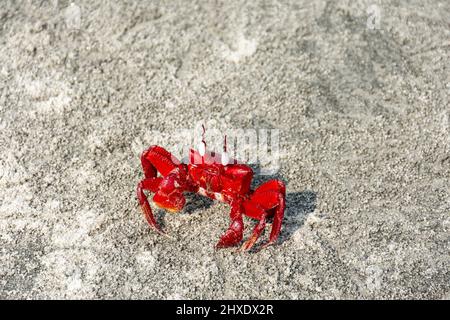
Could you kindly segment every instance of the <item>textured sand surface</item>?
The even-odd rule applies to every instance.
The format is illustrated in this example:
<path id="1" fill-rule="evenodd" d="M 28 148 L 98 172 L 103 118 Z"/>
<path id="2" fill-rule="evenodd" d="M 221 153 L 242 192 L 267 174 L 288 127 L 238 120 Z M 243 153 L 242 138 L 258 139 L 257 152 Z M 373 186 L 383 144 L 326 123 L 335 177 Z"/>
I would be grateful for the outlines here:
<path id="1" fill-rule="evenodd" d="M 450 107 L 450 1 L 435 1 L 204 1 L 124 2 L 104 1 L 74 1 L 48 1 L 0 1 L 0 298 L 361 298 L 450 298 Z M 228 206 L 188 196 L 189 206 L 178 215 L 156 213 L 174 240 L 156 235 L 143 220 L 135 196 L 135 186 L 142 176 L 138 155 L 150 144 L 158 143 L 171 150 L 182 128 L 191 129 L 201 121 L 224 128 L 280 129 L 280 169 L 275 176 L 287 184 L 287 211 L 279 244 L 258 253 L 237 253 L 233 250 L 213 251 L 214 245 L 228 225 Z M 255 186 L 271 177 L 257 176 Z M 255 222 L 246 221 L 249 231 Z"/>

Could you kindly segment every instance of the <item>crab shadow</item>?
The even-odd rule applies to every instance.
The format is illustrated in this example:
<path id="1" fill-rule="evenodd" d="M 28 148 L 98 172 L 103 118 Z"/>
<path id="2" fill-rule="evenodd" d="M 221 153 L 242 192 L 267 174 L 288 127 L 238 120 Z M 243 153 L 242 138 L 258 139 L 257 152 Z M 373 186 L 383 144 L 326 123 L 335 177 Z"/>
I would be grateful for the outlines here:
<path id="1" fill-rule="evenodd" d="M 214 203 L 214 200 L 211 199 L 194 193 L 187 193 L 186 195 L 185 193 L 186 203 L 185 207 L 183 211 L 187 214 L 191 214 L 198 210 L 202 210 L 210 208 Z"/>
<path id="2" fill-rule="evenodd" d="M 182 211 L 182 214 L 192 214 L 196 211 L 206 210 L 214 204 L 213 200 L 194 193 L 187 193 L 184 195 L 186 200 L 186 204 Z M 155 212 L 154 213 L 155 218 L 157 222 L 164 230 L 166 227 L 166 217 L 168 213 L 166 210 L 159 208 L 154 208 Z"/>
<path id="3" fill-rule="evenodd" d="M 281 232 L 278 240 L 278 244 L 281 244 L 290 239 L 295 232 L 301 228 L 308 215 L 314 211 L 316 207 L 317 193 L 311 190 L 306 190 L 298 192 L 289 192 L 287 189 L 286 196 L 286 207 Z M 255 188 L 267 181 L 274 179 L 277 179 L 286 182 L 286 181 L 280 174 L 275 174 L 273 175 L 259 175 L 255 177 L 253 187 Z M 257 172 L 258 167 L 256 167 L 255 172 Z"/>
<path id="4" fill-rule="evenodd" d="M 317 195 L 314 191 L 308 190 L 303 190 L 305 191 L 288 193 L 286 195 L 286 207 L 284 219 L 284 227 L 280 233 L 279 242 L 280 244 L 291 238 L 294 233 L 303 225 L 308 215 L 314 211 L 316 207 L 316 203 Z"/>

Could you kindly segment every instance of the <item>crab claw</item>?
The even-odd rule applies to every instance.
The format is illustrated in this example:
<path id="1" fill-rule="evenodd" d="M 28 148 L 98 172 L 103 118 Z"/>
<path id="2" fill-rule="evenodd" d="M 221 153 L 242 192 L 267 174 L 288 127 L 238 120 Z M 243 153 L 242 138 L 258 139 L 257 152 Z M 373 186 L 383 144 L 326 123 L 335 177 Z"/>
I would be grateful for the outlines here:
<path id="1" fill-rule="evenodd" d="M 223 234 L 218 242 L 215 246 L 216 249 L 231 247 L 237 245 L 242 240 L 243 236 L 243 224 L 242 217 L 239 217 L 233 221 L 230 226 L 228 230 Z"/>
<path id="2" fill-rule="evenodd" d="M 143 212 L 145 217 L 147 221 L 158 233 L 159 234 L 166 237 L 167 238 L 173 240 L 175 240 L 175 238 L 171 236 L 163 230 L 162 229 L 157 223 L 153 215 L 149 205 L 141 205 L 142 212 Z"/>
<path id="3" fill-rule="evenodd" d="M 159 180 L 154 178 L 150 178 L 142 181 L 138 184 L 137 191 L 137 196 L 140 206 L 145 218 L 151 227 L 153 228 L 160 234 L 170 238 L 167 233 L 163 231 L 157 222 L 153 214 L 149 203 L 143 191 L 144 187 L 151 188 L 154 183 L 155 185 L 159 183 Z"/>
<path id="4" fill-rule="evenodd" d="M 242 239 L 242 235 L 240 236 L 233 230 L 228 229 L 226 232 L 220 239 L 216 245 L 215 244 L 215 249 L 218 249 L 230 247 L 234 246 L 239 243 Z"/>
<path id="5" fill-rule="evenodd" d="M 147 200 L 145 200 L 143 204 L 140 205 L 145 218 L 151 227 L 153 227 L 159 234 L 163 235 L 167 235 L 165 231 L 163 231 L 159 225 L 154 217 L 151 209 L 149 204 Z"/>

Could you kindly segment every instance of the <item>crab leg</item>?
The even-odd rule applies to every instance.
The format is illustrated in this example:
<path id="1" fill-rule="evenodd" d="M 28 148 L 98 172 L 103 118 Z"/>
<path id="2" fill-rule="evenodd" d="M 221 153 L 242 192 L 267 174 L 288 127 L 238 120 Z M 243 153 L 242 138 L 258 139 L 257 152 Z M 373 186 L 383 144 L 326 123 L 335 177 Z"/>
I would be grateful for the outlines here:
<path id="1" fill-rule="evenodd" d="M 244 229 L 242 213 L 242 207 L 241 203 L 235 202 L 237 203 L 232 204 L 231 214 L 230 212 L 231 223 L 229 227 L 225 233 L 221 237 L 219 241 L 215 247 L 216 249 L 229 247 L 237 245 L 242 240 L 243 236 L 243 229 Z"/>
<path id="2" fill-rule="evenodd" d="M 275 243 L 280 233 L 281 229 L 282 220 L 284 216 L 285 206 L 285 196 L 279 192 L 278 197 L 278 205 L 275 212 L 271 231 L 269 238 L 269 239 L 266 243 L 262 245 L 262 249 L 263 248 L 271 244 Z"/>
<path id="3" fill-rule="evenodd" d="M 251 238 L 243 244 L 242 249 L 246 251 L 252 248 L 261 234 L 265 227 L 267 218 L 272 217 L 273 215 L 273 220 L 271 232 L 269 239 L 262 247 L 265 247 L 277 241 L 277 239 L 281 230 L 281 225 L 285 209 L 285 186 L 280 180 L 271 180 L 257 188 L 248 201 L 244 205 L 245 213 L 259 220 L 259 222 L 255 227 Z"/>
<path id="4" fill-rule="evenodd" d="M 254 227 L 253 233 L 251 237 L 246 241 L 244 243 L 241 249 L 244 251 L 247 251 L 251 249 L 254 245 L 264 230 L 266 225 L 266 221 L 267 215 L 266 213 L 263 213 L 258 224 Z"/>
<path id="5" fill-rule="evenodd" d="M 163 179 L 162 177 L 156 177 L 159 171 L 164 178 L 179 165 L 179 161 L 166 150 L 158 146 L 152 146 L 144 151 L 141 156 L 141 163 L 144 173 L 145 178 L 137 185 L 137 197 L 142 210 L 147 221 L 155 230 L 162 234 L 166 235 L 165 233 L 157 223 L 146 196 L 143 191 L 146 190 L 156 193 L 158 190 Z"/>
<path id="6" fill-rule="evenodd" d="M 155 219 L 148 201 L 143 191 L 146 190 L 153 192 L 156 192 L 158 189 L 158 187 L 162 180 L 162 178 L 146 178 L 139 183 L 137 187 L 137 197 L 143 213 L 148 223 L 158 232 L 162 234 L 166 234 L 157 223 Z"/>

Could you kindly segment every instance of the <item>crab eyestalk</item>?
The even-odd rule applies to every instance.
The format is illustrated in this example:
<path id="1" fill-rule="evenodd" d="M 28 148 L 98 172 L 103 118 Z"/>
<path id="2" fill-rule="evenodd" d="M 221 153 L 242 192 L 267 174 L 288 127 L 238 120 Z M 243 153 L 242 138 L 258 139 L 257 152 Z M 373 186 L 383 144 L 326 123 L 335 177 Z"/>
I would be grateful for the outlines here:
<path id="1" fill-rule="evenodd" d="M 227 145 L 226 134 L 224 138 L 224 143 L 223 152 L 221 156 L 221 162 L 223 166 L 224 166 L 228 165 L 229 161 L 229 157 L 227 151 Z"/>
<path id="2" fill-rule="evenodd" d="M 202 157 L 203 158 L 205 156 L 206 152 L 206 143 L 203 141 L 199 144 L 198 149 L 199 153 Z"/>
<path id="3" fill-rule="evenodd" d="M 198 147 L 198 151 L 200 155 L 202 158 L 202 164 L 206 163 L 205 162 L 204 157 L 206 153 L 206 149 L 205 134 L 206 130 L 204 125 L 202 123 L 202 130 L 203 128 L 202 136 L 202 140 Z"/>

